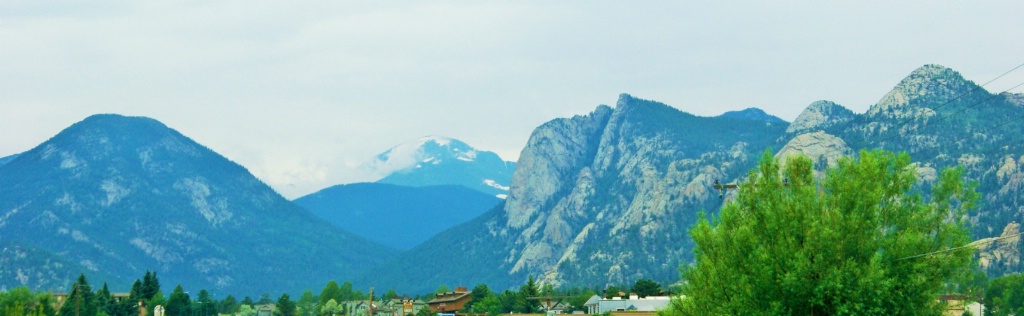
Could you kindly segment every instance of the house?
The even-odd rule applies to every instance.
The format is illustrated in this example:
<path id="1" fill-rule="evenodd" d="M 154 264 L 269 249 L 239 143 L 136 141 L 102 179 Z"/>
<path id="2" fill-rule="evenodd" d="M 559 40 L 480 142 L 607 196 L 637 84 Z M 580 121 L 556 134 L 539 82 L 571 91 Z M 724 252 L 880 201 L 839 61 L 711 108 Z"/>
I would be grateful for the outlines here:
<path id="1" fill-rule="evenodd" d="M 256 316 L 273 316 L 274 312 L 276 309 L 276 303 L 269 303 L 265 304 L 259 304 L 253 305 L 253 308 L 256 312 Z"/>
<path id="2" fill-rule="evenodd" d="M 654 312 L 667 306 L 670 301 L 670 297 L 666 296 L 649 296 L 644 298 L 640 298 L 635 295 L 631 295 L 627 298 L 618 297 L 614 297 L 610 299 L 604 299 L 594 294 L 584 305 L 587 309 L 587 314 L 600 314 L 606 312 L 625 312 L 629 311 L 638 312 Z"/>
<path id="3" fill-rule="evenodd" d="M 427 302 L 429 307 L 432 312 L 443 313 L 450 313 L 464 309 L 466 304 L 472 300 L 471 291 L 468 291 L 466 287 L 457 287 L 454 291 L 450 292 L 438 293 L 435 298 Z"/>
<path id="4" fill-rule="evenodd" d="M 421 310 L 427 307 L 427 303 L 421 300 L 416 300 L 406 297 L 396 298 L 385 301 L 381 310 L 389 313 L 384 315 L 377 314 L 381 316 L 393 316 L 416 315 Z"/>
<path id="5" fill-rule="evenodd" d="M 967 303 L 971 301 L 969 296 L 957 294 L 948 294 L 939 296 L 939 301 L 946 304 L 946 308 L 942 315 L 960 316 L 966 311 L 970 311 L 972 315 L 983 315 L 984 310 L 984 306 L 977 302 Z"/>

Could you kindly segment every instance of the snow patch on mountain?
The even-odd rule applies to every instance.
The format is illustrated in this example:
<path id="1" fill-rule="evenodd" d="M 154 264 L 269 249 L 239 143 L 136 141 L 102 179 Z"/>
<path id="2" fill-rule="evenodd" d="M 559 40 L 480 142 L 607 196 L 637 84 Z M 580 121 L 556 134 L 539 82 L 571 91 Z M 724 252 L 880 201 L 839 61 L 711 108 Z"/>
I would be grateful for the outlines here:
<path id="1" fill-rule="evenodd" d="M 487 179 L 482 182 L 486 185 L 500 190 L 508 191 L 510 189 L 508 186 L 504 186 L 491 179 Z"/>

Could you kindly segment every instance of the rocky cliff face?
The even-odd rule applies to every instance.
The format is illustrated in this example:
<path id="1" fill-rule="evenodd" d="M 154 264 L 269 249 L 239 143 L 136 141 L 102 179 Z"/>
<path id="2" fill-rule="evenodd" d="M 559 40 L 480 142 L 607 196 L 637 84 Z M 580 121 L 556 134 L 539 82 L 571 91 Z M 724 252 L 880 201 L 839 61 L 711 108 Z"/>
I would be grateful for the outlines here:
<path id="1" fill-rule="evenodd" d="M 828 134 L 822 131 L 817 131 L 796 136 L 785 145 L 776 155 L 777 158 L 784 162 L 786 158 L 792 155 L 802 155 L 807 157 L 816 163 L 816 167 L 835 166 L 840 158 L 850 155 L 852 151 L 843 140 L 833 135 Z"/>
<path id="2" fill-rule="evenodd" d="M 504 229 L 494 231 L 496 235 L 508 235 L 515 240 L 504 263 L 510 274 L 522 273 L 539 274 L 542 281 L 548 284 L 577 283 L 584 280 L 591 284 L 624 283 L 642 276 L 666 278 L 675 273 L 673 268 L 691 256 L 685 242 L 686 227 L 696 219 L 696 212 L 702 209 L 712 211 L 719 202 L 711 187 L 715 180 L 730 181 L 746 172 L 757 153 L 770 145 L 772 136 L 780 133 L 786 126 L 776 121 L 738 124 L 734 120 L 748 120 L 743 118 L 703 118 L 680 112 L 663 104 L 622 95 L 614 108 L 600 107 L 588 116 L 553 121 L 537 129 L 521 157 L 513 182 L 512 192 L 504 208 L 508 222 L 491 224 Z M 738 125 L 750 127 L 736 129 Z"/>
<path id="3" fill-rule="evenodd" d="M 1020 236 L 1013 236 L 1020 233 L 1020 225 L 1014 221 L 1005 226 L 1002 232 L 998 237 L 984 238 L 974 242 L 979 252 L 979 266 L 987 270 L 991 270 L 1020 272 L 1021 247 L 1020 240 Z"/>
<path id="4" fill-rule="evenodd" d="M 748 130 L 719 131 L 723 118 L 697 118 L 659 104 L 622 95 L 603 128 L 591 128 L 587 131 L 602 130 L 599 137 L 592 133 L 544 131 L 524 152 L 524 157 L 556 157 L 558 168 L 537 169 L 521 164 L 513 182 L 513 190 L 541 186 L 546 194 L 512 195 L 504 209 L 508 223 L 492 222 L 495 231 L 514 240 L 502 264 L 511 273 L 539 274 L 544 282 L 554 284 L 576 283 L 593 284 L 628 283 L 642 276 L 671 281 L 678 277 L 675 267 L 690 260 L 690 242 L 685 233 L 699 210 L 714 211 L 720 202 L 710 184 L 717 179 L 727 183 L 741 178 L 751 167 L 757 153 L 767 148 L 778 148 L 778 158 L 798 153 L 810 156 L 822 168 L 857 150 L 879 148 L 909 152 L 916 162 L 920 183 L 933 182 L 942 168 L 961 164 L 968 172 L 968 178 L 977 180 L 988 206 L 974 217 L 974 236 L 993 236 L 1023 209 L 1012 195 L 1024 193 L 1020 133 L 1024 123 L 1011 120 L 1024 114 L 1014 95 L 993 96 L 951 69 L 936 65 L 926 65 L 912 72 L 865 114 L 856 114 L 830 101 L 813 102 L 790 127 L 755 126 Z M 999 255 L 991 266 L 1001 270 L 1018 264 Z M 573 135 L 572 146 L 538 146 L 565 143 L 551 137 L 563 134 Z M 585 143 L 596 143 L 596 148 L 571 150 Z M 563 131 L 584 129 L 576 125 L 560 126 Z"/>

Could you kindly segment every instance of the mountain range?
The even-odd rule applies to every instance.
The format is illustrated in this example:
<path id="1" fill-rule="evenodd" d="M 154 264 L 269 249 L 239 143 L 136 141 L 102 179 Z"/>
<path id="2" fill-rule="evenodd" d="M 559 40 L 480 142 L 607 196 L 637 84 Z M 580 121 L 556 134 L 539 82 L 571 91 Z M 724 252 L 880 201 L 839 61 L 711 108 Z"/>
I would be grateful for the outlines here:
<path id="1" fill-rule="evenodd" d="M 38 147 L 0 166 L 0 244 L 3 248 L 0 280 L 4 285 L 33 284 L 42 289 L 72 271 L 84 269 L 99 276 L 137 276 L 139 270 L 156 268 L 164 278 L 182 278 L 192 284 L 232 291 L 314 289 L 328 279 L 352 279 L 357 287 L 392 288 L 405 293 L 423 293 L 441 286 L 487 284 L 493 289 L 514 288 L 533 276 L 544 284 L 571 286 L 627 285 L 643 277 L 665 284 L 679 281 L 678 267 L 692 261 L 693 244 L 687 233 L 701 211 L 711 215 L 736 192 L 714 190 L 714 182 L 739 183 L 767 149 L 781 157 L 799 152 L 812 158 L 819 170 L 858 150 L 880 148 L 908 152 L 916 163 L 920 184 L 932 183 L 942 168 L 962 164 L 982 195 L 983 207 L 971 217 L 974 238 L 993 237 L 1014 229 L 1024 205 L 1016 199 L 1024 192 L 1024 94 L 993 94 L 943 65 L 926 65 L 911 72 L 865 113 L 856 113 L 832 101 L 813 101 L 791 124 L 754 108 L 713 117 L 694 116 L 662 103 L 621 94 L 614 106 L 599 106 L 589 114 L 551 120 L 533 131 L 506 185 L 494 176 L 473 176 L 463 185 L 472 188 L 489 179 L 508 189 L 506 199 L 476 217 L 441 232 L 404 252 L 337 228 L 363 206 L 346 215 L 322 213 L 320 219 L 296 204 L 333 206 L 353 201 L 362 184 L 332 188 L 339 200 L 309 197 L 287 202 L 237 165 L 150 119 L 98 115 L 73 126 Z M 448 140 L 428 136 L 405 149 L 393 149 L 379 157 L 383 164 L 426 170 L 452 162 L 481 159 L 482 154 Z M 991 276 L 1020 271 L 1020 251 L 998 247 L 981 255 L 982 265 Z M 397 186 L 381 198 L 403 199 L 419 194 Z M 415 148 L 433 148 L 448 155 L 436 164 Z M 403 185 L 426 186 L 425 182 L 402 180 Z M 421 179 L 442 179 L 443 171 Z M 487 197 L 506 193 L 485 190 Z"/>
<path id="2" fill-rule="evenodd" d="M 640 278 L 651 278 L 665 284 L 678 281 L 678 268 L 692 260 L 692 243 L 686 233 L 701 211 L 713 215 L 724 200 L 736 193 L 715 191 L 713 184 L 740 182 L 764 150 L 772 150 L 778 157 L 798 153 L 812 157 L 819 170 L 858 150 L 878 148 L 908 152 L 916 162 L 921 185 L 935 181 L 939 169 L 955 165 L 965 165 L 968 179 L 976 180 L 985 206 L 971 218 L 975 238 L 997 236 L 1018 219 L 1024 206 L 1018 201 L 1024 187 L 1024 142 L 1021 137 L 1024 113 L 1020 94 L 992 94 L 948 68 L 929 64 L 913 71 L 865 113 L 857 114 L 831 101 L 814 101 L 789 125 L 754 109 L 729 113 L 716 117 L 697 117 L 660 103 L 622 94 L 614 107 L 600 106 L 588 115 L 553 120 L 536 129 L 521 155 L 506 202 L 480 217 L 443 233 L 385 265 L 371 270 L 370 274 L 388 276 L 373 281 L 425 291 L 438 284 L 485 282 L 495 288 L 510 288 L 535 275 L 542 283 L 562 286 L 627 285 Z M 982 266 L 993 276 L 1020 270 L 1019 251 L 983 255 Z M 399 277 L 382 273 L 389 270 L 410 271 Z M 461 256 L 437 256 L 454 251 Z"/>

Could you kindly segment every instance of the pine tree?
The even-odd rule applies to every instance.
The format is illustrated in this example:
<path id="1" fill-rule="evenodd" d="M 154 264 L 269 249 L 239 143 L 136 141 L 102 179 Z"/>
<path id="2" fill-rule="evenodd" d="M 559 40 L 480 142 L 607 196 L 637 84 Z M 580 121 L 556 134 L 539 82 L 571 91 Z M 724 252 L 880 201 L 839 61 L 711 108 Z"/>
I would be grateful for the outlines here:
<path id="1" fill-rule="evenodd" d="M 98 312 L 94 294 L 84 275 L 85 274 L 81 274 L 73 285 L 70 293 L 60 310 L 60 315 L 65 316 L 95 316 Z"/>
<path id="2" fill-rule="evenodd" d="M 294 302 L 290 300 L 290 298 L 286 292 L 279 297 L 277 301 L 277 309 L 276 314 L 280 316 L 296 316 L 296 306 Z"/>
<path id="3" fill-rule="evenodd" d="M 534 299 L 528 299 L 530 298 L 538 296 L 539 290 L 537 285 L 532 275 L 530 275 L 527 283 L 520 287 L 516 307 L 517 311 L 523 313 L 535 313 L 540 312 L 539 300 Z"/>
<path id="4" fill-rule="evenodd" d="M 189 309 L 191 304 L 190 299 L 187 293 L 186 294 L 180 284 L 175 287 L 175 288 L 170 295 L 165 306 L 165 315 L 170 316 L 181 316 L 191 314 Z"/>
<path id="5" fill-rule="evenodd" d="M 151 272 L 147 270 L 142 281 L 141 287 L 141 291 L 143 296 L 146 300 L 152 299 L 155 294 L 160 291 L 160 287 L 156 272 Z"/>

